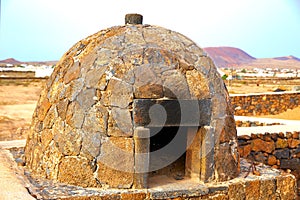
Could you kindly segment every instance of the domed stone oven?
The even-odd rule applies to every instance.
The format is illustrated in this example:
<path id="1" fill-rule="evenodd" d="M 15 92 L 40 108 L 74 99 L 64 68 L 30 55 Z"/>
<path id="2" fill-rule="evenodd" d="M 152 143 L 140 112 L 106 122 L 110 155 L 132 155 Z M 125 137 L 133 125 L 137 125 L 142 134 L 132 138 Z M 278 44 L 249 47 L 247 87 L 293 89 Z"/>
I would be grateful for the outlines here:
<path id="1" fill-rule="evenodd" d="M 127 15 L 128 24 L 122 26 L 118 26 L 103 30 L 76 43 L 60 60 L 42 92 L 32 119 L 32 123 L 25 150 L 26 164 L 32 174 L 70 184 L 86 187 L 121 188 L 149 188 L 153 180 L 160 176 L 168 177 L 173 180 L 185 179 L 198 182 L 223 181 L 236 177 L 239 172 L 239 157 L 237 151 L 237 141 L 234 117 L 231 109 L 227 90 L 211 59 L 192 41 L 179 33 L 156 26 L 140 24 Z"/>

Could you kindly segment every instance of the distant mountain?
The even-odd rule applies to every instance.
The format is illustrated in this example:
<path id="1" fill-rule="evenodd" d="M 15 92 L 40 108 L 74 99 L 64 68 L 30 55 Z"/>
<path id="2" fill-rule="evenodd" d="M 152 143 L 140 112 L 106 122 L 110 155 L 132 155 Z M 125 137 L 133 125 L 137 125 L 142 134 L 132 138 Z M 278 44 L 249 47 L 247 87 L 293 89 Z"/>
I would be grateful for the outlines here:
<path id="1" fill-rule="evenodd" d="M 292 56 L 286 56 L 282 57 L 276 57 L 272 59 L 281 60 L 295 60 L 300 62 L 300 59 L 296 57 Z"/>
<path id="2" fill-rule="evenodd" d="M 292 56 L 287 56 L 271 58 L 255 58 L 248 54 L 244 51 L 240 49 L 232 47 L 208 47 L 203 50 L 206 51 L 208 55 L 212 58 L 218 68 L 224 68 L 277 68 L 300 69 L 300 59 L 296 57 Z"/>
<path id="3" fill-rule="evenodd" d="M 0 64 L 7 64 L 18 65 L 23 63 L 19 61 L 14 59 L 15 58 L 7 58 L 9 59 L 1 60 L 0 59 Z"/>
<path id="4" fill-rule="evenodd" d="M 253 57 L 248 54 L 242 50 L 237 48 L 231 47 L 208 47 L 203 49 L 205 50 L 208 54 L 214 61 L 217 66 L 221 68 L 230 67 L 247 63 L 251 62 L 257 59 Z"/>
<path id="5" fill-rule="evenodd" d="M 28 64 L 35 65 L 57 65 L 55 64 L 59 61 L 40 61 L 26 62 L 22 62 L 17 60 L 13 58 L 7 58 L 9 59 L 1 60 L 0 61 L 0 65 L 12 64 L 13 65 L 27 64 L 30 65 Z"/>

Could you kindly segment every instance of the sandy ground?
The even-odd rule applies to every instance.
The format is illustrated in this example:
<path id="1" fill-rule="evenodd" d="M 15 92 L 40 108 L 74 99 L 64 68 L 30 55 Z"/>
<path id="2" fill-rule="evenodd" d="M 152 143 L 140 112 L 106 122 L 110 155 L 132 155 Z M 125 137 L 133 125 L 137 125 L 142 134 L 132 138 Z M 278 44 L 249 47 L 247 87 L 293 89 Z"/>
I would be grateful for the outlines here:
<path id="1" fill-rule="evenodd" d="M 259 117 L 270 118 L 284 119 L 289 120 L 300 120 L 300 106 L 297 107 L 297 108 L 290 110 L 292 109 L 288 109 L 286 112 L 278 114 L 279 115 L 273 115 L 261 116 Z"/>
<path id="2" fill-rule="evenodd" d="M 14 85 L 2 85 L 0 88 L 0 140 L 4 140 L 25 139 L 26 137 L 28 128 L 29 128 L 33 112 L 36 106 L 37 101 L 41 90 L 41 86 L 28 85 L 30 86 Z"/>

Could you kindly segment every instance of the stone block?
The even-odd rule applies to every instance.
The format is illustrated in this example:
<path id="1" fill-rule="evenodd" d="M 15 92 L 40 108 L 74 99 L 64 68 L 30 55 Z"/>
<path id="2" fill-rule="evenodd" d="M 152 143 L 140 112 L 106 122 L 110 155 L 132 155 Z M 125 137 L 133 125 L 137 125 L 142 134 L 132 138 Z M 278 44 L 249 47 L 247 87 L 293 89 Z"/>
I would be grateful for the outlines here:
<path id="1" fill-rule="evenodd" d="M 276 150 L 274 152 L 275 157 L 278 159 L 288 159 L 290 156 L 290 150 L 287 148 L 284 149 Z"/>
<path id="2" fill-rule="evenodd" d="M 280 168 L 283 169 L 299 170 L 300 170 L 300 159 L 298 158 L 294 158 L 292 159 L 281 159 L 280 162 Z"/>
<path id="3" fill-rule="evenodd" d="M 98 87 L 96 88 L 101 89 L 100 88 L 98 85 L 99 82 L 107 69 L 107 66 L 101 66 L 103 67 L 99 67 L 92 69 L 90 69 L 86 74 L 85 82 L 88 89 L 89 88 L 95 88 L 97 85 Z"/>
<path id="4" fill-rule="evenodd" d="M 83 122 L 82 128 L 84 132 L 93 134 L 98 133 L 102 135 L 106 135 L 107 128 L 108 124 L 108 110 L 106 107 L 98 105 L 93 105 L 95 106 L 91 107 L 85 115 L 84 124 Z"/>
<path id="5" fill-rule="evenodd" d="M 148 177 L 150 157 L 150 130 L 146 128 L 138 127 L 134 129 L 134 139 L 135 155 L 134 153 L 135 159 L 134 184 L 134 188 L 147 188 L 148 184 Z"/>
<path id="6" fill-rule="evenodd" d="M 141 66 L 134 69 L 135 78 L 134 89 L 134 94 L 135 98 L 161 98 L 164 96 L 163 91 L 163 86 L 161 78 L 159 78 L 155 72 L 150 67 L 146 65 L 147 66 Z"/>
<path id="7" fill-rule="evenodd" d="M 72 66 L 68 68 L 68 70 L 64 76 L 64 83 L 67 84 L 71 81 L 78 78 L 80 74 L 80 63 L 78 62 L 74 62 Z"/>
<path id="8" fill-rule="evenodd" d="M 68 104 L 69 104 L 69 100 L 68 99 L 64 99 L 60 101 L 56 104 L 57 108 L 58 116 L 63 120 L 65 120 L 67 112 Z"/>
<path id="9" fill-rule="evenodd" d="M 97 158 L 97 164 L 98 168 L 97 173 L 97 178 L 101 184 L 111 186 L 109 187 L 127 189 L 132 187 L 133 183 L 134 165 L 134 143 L 133 138 L 115 137 L 102 137 L 101 145 L 100 154 Z"/>
<path id="10" fill-rule="evenodd" d="M 185 166 L 186 176 L 193 178 L 200 179 L 201 161 L 200 153 L 201 151 L 201 143 L 202 145 L 201 137 L 202 139 L 201 135 L 200 128 L 199 131 L 197 127 L 192 128 L 191 126 L 187 131 L 187 142 L 186 159 Z"/>
<path id="11" fill-rule="evenodd" d="M 260 198 L 260 181 L 258 180 L 247 180 L 245 183 L 245 196 L 247 200 L 256 200 Z"/>
<path id="12" fill-rule="evenodd" d="M 205 76 L 198 71 L 196 70 L 191 70 L 186 72 L 186 77 L 189 88 L 192 98 L 198 99 L 209 98 L 210 96 L 209 87 Z"/>
<path id="13" fill-rule="evenodd" d="M 82 125 L 84 121 L 84 112 L 77 101 L 75 101 L 70 104 L 69 104 L 66 115 L 66 120 L 65 120 L 67 124 L 74 128 L 78 128 L 78 129 L 82 128 Z"/>
<path id="14" fill-rule="evenodd" d="M 267 158 L 267 164 L 273 166 L 271 165 L 276 165 L 277 164 L 277 160 L 275 156 L 271 155 Z"/>
<path id="15" fill-rule="evenodd" d="M 260 182 L 260 198 L 258 199 L 265 200 L 276 199 L 276 180 L 274 179 L 262 179 Z"/>
<path id="16" fill-rule="evenodd" d="M 132 101 L 133 99 L 133 86 L 130 84 L 123 81 L 112 79 L 114 80 L 110 80 L 108 89 L 106 90 L 109 90 L 111 94 L 109 104 L 112 106 L 123 108 L 127 108 Z M 120 98 L 121 97 L 123 98 Z"/>
<path id="17" fill-rule="evenodd" d="M 38 119 L 41 121 L 43 121 L 45 117 L 47 114 L 47 113 L 51 106 L 52 105 L 46 97 L 40 104 L 39 106 L 38 104 Z"/>
<path id="18" fill-rule="evenodd" d="M 210 113 L 211 102 L 209 99 L 193 100 L 168 100 L 146 99 L 135 99 L 133 106 L 134 109 L 133 114 L 133 118 L 135 127 L 140 126 L 152 127 L 175 126 L 197 126 L 209 125 L 210 120 L 211 111 Z"/>
<path id="19" fill-rule="evenodd" d="M 133 128 L 131 115 L 129 109 L 124 109 L 116 107 L 114 107 L 111 109 L 111 113 L 109 117 L 108 126 L 108 135 L 111 136 L 124 136 L 129 137 L 133 135 L 133 131 L 132 126 Z"/>
<path id="20" fill-rule="evenodd" d="M 178 71 L 176 70 L 168 70 L 170 71 L 163 72 L 162 75 L 164 90 L 164 96 L 173 99 L 189 99 L 191 98 L 190 93 L 188 86 L 187 81 L 184 75 Z"/>
<path id="21" fill-rule="evenodd" d="M 93 175 L 93 171 L 89 163 L 89 162 L 90 161 L 83 157 L 66 157 L 61 160 L 61 161 L 58 168 L 58 181 L 65 183 L 70 184 L 76 185 L 84 187 L 101 187 L 101 186 L 97 184 L 96 180 Z"/>
<path id="22" fill-rule="evenodd" d="M 237 176 L 239 172 L 239 159 L 237 154 L 236 156 L 236 149 L 234 149 L 235 147 L 227 143 L 224 143 L 219 145 L 219 149 L 215 151 L 215 167 L 218 174 L 219 181 L 223 181 L 226 180 L 231 179 Z"/>
<path id="23" fill-rule="evenodd" d="M 288 174 L 284 174 L 286 175 L 279 176 L 276 178 L 277 182 L 277 191 L 276 191 L 280 199 L 282 199 L 291 200 L 296 199 L 296 182 L 295 178 L 292 175 Z"/>
<path id="24" fill-rule="evenodd" d="M 278 149 L 282 149 L 288 147 L 288 141 L 286 139 L 278 138 L 276 142 L 275 143 L 275 148 Z"/>
<path id="25" fill-rule="evenodd" d="M 245 199 L 246 197 L 245 188 L 243 184 L 244 183 L 238 182 L 234 183 L 233 183 L 229 185 L 228 192 L 229 199 L 236 200 Z"/>
<path id="26" fill-rule="evenodd" d="M 267 160 L 267 157 L 261 152 L 256 153 L 254 156 L 253 155 L 255 161 L 260 162 L 265 164 Z"/>
<path id="27" fill-rule="evenodd" d="M 59 150 L 62 154 L 70 156 L 74 156 L 79 155 L 81 147 L 82 141 L 82 134 L 81 130 L 77 129 L 73 129 L 69 126 L 66 126 L 64 132 L 61 131 L 53 133 L 54 137 L 55 138 L 53 138 L 58 147 Z"/>
<path id="28" fill-rule="evenodd" d="M 96 96 L 96 90 L 93 88 L 89 89 L 82 90 L 79 94 L 78 93 L 77 100 L 82 110 L 86 111 L 92 107 L 95 103 L 96 102 L 94 97 Z"/>
<path id="29" fill-rule="evenodd" d="M 251 148 L 252 149 L 250 144 L 242 146 L 239 146 L 239 153 L 241 157 L 245 158 L 249 156 L 251 152 Z"/>
<path id="30" fill-rule="evenodd" d="M 273 141 L 267 142 L 263 140 L 258 138 L 259 139 L 256 139 L 252 140 L 252 150 L 256 152 L 261 152 L 261 151 L 269 153 L 272 153 L 275 149 L 275 145 Z"/>
<path id="31" fill-rule="evenodd" d="M 288 144 L 289 148 L 297 148 L 300 143 L 300 140 L 290 138 L 289 140 L 288 138 Z"/>

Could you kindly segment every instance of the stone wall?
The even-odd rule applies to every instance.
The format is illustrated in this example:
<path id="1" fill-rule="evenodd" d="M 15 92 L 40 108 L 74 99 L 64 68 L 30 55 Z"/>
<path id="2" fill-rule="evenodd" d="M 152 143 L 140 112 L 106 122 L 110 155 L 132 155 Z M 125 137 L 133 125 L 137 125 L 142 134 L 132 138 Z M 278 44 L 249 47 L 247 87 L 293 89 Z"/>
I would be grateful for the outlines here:
<path id="1" fill-rule="evenodd" d="M 300 132 L 294 131 L 295 132 L 277 133 L 253 134 L 250 136 L 246 135 L 242 135 L 238 137 L 239 141 L 239 153 L 242 158 L 245 158 L 266 164 L 272 166 L 273 168 L 286 170 L 290 171 L 297 178 L 299 187 L 300 183 Z"/>
<path id="2" fill-rule="evenodd" d="M 300 100 L 300 91 L 296 92 L 285 92 L 269 93 L 247 94 L 238 95 L 238 94 L 234 95 L 230 95 L 232 105 L 235 111 L 235 115 L 244 116 L 248 116 L 269 115 L 273 115 L 278 114 L 284 112 L 288 109 L 292 109 L 299 106 Z"/>

